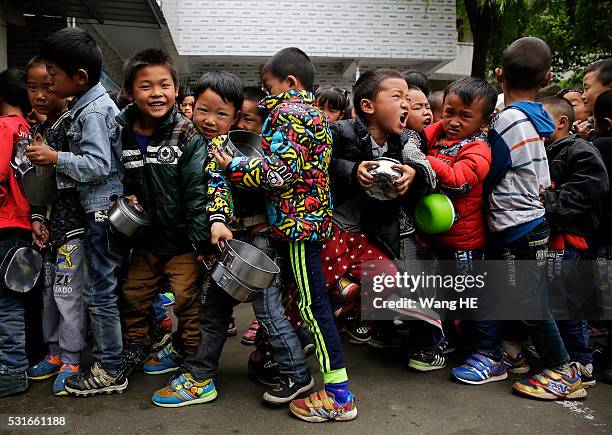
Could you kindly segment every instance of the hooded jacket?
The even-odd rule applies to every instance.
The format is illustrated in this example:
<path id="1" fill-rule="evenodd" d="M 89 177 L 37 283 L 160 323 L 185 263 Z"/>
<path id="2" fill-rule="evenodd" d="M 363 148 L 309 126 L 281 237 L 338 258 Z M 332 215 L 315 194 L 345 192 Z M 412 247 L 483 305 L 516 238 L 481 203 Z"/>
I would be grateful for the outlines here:
<path id="1" fill-rule="evenodd" d="M 603 162 L 607 170 L 608 182 L 609 189 L 601 196 L 600 225 L 596 233 L 595 246 L 602 247 L 612 245 L 612 190 L 610 187 L 612 182 L 611 178 L 612 174 L 612 137 L 598 137 L 593 140 L 593 144 L 600 153 Z"/>
<path id="2" fill-rule="evenodd" d="M 550 185 L 550 176 L 544 144 L 544 139 L 550 136 L 556 127 L 551 118 L 543 109 L 541 103 L 533 102 L 519 102 L 505 107 L 493 119 L 489 130 L 488 141 L 491 147 L 492 158 L 490 171 L 485 184 L 485 190 L 488 195 L 488 211 L 487 215 L 488 225 L 497 243 L 503 245 L 523 237 L 544 220 L 545 209 L 539 198 L 540 189 L 547 189 Z"/>
<path id="3" fill-rule="evenodd" d="M 138 243 L 158 255 L 179 255 L 193 250 L 194 246 L 203 252 L 209 244 L 210 232 L 206 204 L 206 189 L 203 170 L 207 153 L 207 147 L 203 138 L 192 123 L 175 109 L 171 110 L 160 122 L 156 131 L 151 137 L 143 154 L 134 138 L 133 126 L 139 114 L 139 108 L 134 104 L 130 104 L 118 115 L 117 120 L 123 127 L 122 135 L 123 149 L 123 164 L 125 168 L 124 187 L 124 195 L 136 195 L 140 203 L 150 216 L 151 223 L 138 238 Z"/>

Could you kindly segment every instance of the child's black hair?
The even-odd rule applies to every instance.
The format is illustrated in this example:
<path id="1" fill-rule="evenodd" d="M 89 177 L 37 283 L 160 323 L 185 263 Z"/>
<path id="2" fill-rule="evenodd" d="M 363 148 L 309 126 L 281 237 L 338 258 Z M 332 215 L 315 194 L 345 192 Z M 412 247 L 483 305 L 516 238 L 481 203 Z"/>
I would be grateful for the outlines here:
<path id="1" fill-rule="evenodd" d="M 30 69 L 34 67 L 34 66 L 38 66 L 40 65 L 45 66 L 45 64 L 44 59 L 43 59 L 39 56 L 34 56 L 34 57 L 30 59 L 26 65 L 25 70 L 26 76 Z"/>
<path id="2" fill-rule="evenodd" d="M 12 106 L 19 107 L 25 116 L 30 112 L 32 108 L 29 101 L 26 82 L 26 74 L 21 70 L 14 68 L 10 68 L 1 72 L 0 73 L 0 97 L 3 101 Z"/>
<path id="3" fill-rule="evenodd" d="M 316 100 L 319 107 L 326 106 L 333 110 L 337 110 L 343 113 L 343 115 L 349 103 L 349 91 L 332 85 L 325 85 L 318 88 L 315 93 Z"/>
<path id="4" fill-rule="evenodd" d="M 203 74 L 194 88 L 194 99 L 197 101 L 200 96 L 208 89 L 210 89 L 216 93 L 226 102 L 230 102 L 238 113 L 241 109 L 244 98 L 241 81 L 237 76 L 232 73 L 225 71 L 212 71 Z"/>
<path id="5" fill-rule="evenodd" d="M 108 92 L 109 95 L 116 105 L 119 110 L 123 110 L 125 107 L 131 103 L 131 101 L 125 91 L 121 90 L 118 90 L 114 91 Z"/>
<path id="6" fill-rule="evenodd" d="M 444 91 L 440 90 L 431 93 L 428 97 L 428 101 L 432 110 L 437 109 L 441 111 L 443 108 Z"/>
<path id="7" fill-rule="evenodd" d="M 608 89 L 599 95 L 595 101 L 593 113 L 595 118 L 599 121 L 599 120 L 603 120 L 606 118 L 612 119 L 612 89 Z"/>
<path id="8" fill-rule="evenodd" d="M 95 40 L 84 29 L 73 27 L 60 29 L 47 37 L 43 43 L 40 50 L 40 57 L 46 61 L 54 63 L 69 76 L 73 75 L 80 69 L 86 70 L 88 76 L 88 83 L 91 88 L 100 81 L 102 69 L 102 54 Z"/>
<path id="9" fill-rule="evenodd" d="M 157 49 L 146 49 L 139 52 L 127 59 L 124 65 L 124 90 L 129 93 L 133 91 L 132 87 L 137 73 L 140 69 L 150 66 L 163 66 L 167 68 L 173 80 L 175 88 L 179 86 L 179 79 L 177 70 L 169 55 L 166 54 L 163 50 Z"/>
<path id="10" fill-rule="evenodd" d="M 243 86 L 243 92 L 244 100 L 248 101 L 259 102 L 264 99 L 267 95 L 265 91 L 258 87 L 254 86 Z M 260 117 L 265 120 L 268 115 L 268 111 L 264 108 L 257 106 L 257 110 Z"/>
<path id="11" fill-rule="evenodd" d="M 428 97 L 430 92 L 430 86 L 429 81 L 426 75 L 422 72 L 418 70 L 408 69 L 401 72 L 408 85 L 410 89 L 418 88 L 420 90 Z"/>
<path id="12" fill-rule="evenodd" d="M 374 70 L 369 70 L 362 74 L 356 82 L 353 90 L 354 94 L 353 98 L 354 108 L 357 116 L 363 119 L 365 118 L 365 114 L 362 109 L 360 102 L 364 99 L 373 100 L 377 96 L 381 89 L 382 82 L 388 79 L 396 79 L 394 78 L 404 79 L 404 76 L 396 70 L 392 69 L 378 69 Z"/>
<path id="13" fill-rule="evenodd" d="M 512 88 L 522 90 L 533 90 L 539 87 L 543 82 L 551 67 L 552 57 L 551 51 L 547 44 L 540 39 L 532 37 L 525 37 L 515 41 L 508 46 L 503 53 L 501 61 L 501 66 L 504 77 L 506 81 Z"/>
<path id="14" fill-rule="evenodd" d="M 461 79 L 457 80 L 448 85 L 444 92 L 444 100 L 451 94 L 456 95 L 461 99 L 464 104 L 470 105 L 477 100 L 482 100 L 484 103 L 484 108 L 483 117 L 488 117 L 493 113 L 497 102 L 497 91 L 493 86 L 483 79 L 471 77 Z"/>
<path id="15" fill-rule="evenodd" d="M 550 96 L 542 98 L 538 100 L 541 104 L 547 106 L 545 110 L 556 117 L 562 116 L 566 116 L 568 119 L 569 128 L 575 121 L 575 114 L 574 109 L 570 102 L 566 99 L 560 96 L 556 95 L 557 96 Z"/>
<path id="16" fill-rule="evenodd" d="M 307 54 L 298 48 L 291 47 L 282 49 L 267 60 L 262 69 L 262 74 L 269 73 L 274 77 L 281 81 L 291 75 L 297 78 L 307 91 L 313 91 L 316 74 L 315 67 Z"/>
<path id="17" fill-rule="evenodd" d="M 612 58 L 598 60 L 587 67 L 584 73 L 585 74 L 593 72 L 597 72 L 597 81 L 601 83 L 605 86 L 612 84 Z"/>

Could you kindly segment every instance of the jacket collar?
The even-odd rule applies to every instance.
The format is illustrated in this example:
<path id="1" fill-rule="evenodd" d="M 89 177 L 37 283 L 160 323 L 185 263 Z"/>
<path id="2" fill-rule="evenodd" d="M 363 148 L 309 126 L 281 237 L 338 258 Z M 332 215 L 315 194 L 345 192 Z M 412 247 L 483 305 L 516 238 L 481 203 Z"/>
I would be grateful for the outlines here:
<path id="1" fill-rule="evenodd" d="M 551 154 L 558 153 L 560 150 L 576 141 L 577 139 L 575 135 L 570 135 L 565 137 L 551 142 L 546 144 L 545 147 L 547 154 Z"/>
<path id="2" fill-rule="evenodd" d="M 282 103 L 289 102 L 293 103 L 314 104 L 315 102 L 315 97 L 313 93 L 305 90 L 292 90 L 276 95 L 272 95 L 268 96 L 259 102 L 258 106 L 269 111 L 273 110 L 277 106 Z"/>
<path id="3" fill-rule="evenodd" d="M 116 118 L 117 122 L 124 128 L 131 130 L 134 124 L 140 115 L 140 111 L 134 102 L 127 105 Z M 174 126 L 178 117 L 182 116 L 178 112 L 175 106 L 160 120 L 160 122 L 156 127 L 155 135 L 163 133 Z"/>
<path id="4" fill-rule="evenodd" d="M 70 111 L 70 115 L 73 120 L 81 110 L 92 102 L 106 93 L 106 90 L 99 81 L 96 85 L 91 88 L 84 94 L 80 97 Z"/>

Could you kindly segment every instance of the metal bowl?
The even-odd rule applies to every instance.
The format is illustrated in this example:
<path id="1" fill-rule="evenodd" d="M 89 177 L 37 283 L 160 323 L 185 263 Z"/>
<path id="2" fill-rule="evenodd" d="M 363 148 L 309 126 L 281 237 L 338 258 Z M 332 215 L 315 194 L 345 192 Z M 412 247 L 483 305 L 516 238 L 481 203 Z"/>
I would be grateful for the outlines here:
<path id="1" fill-rule="evenodd" d="M 372 186 L 365 190 L 366 194 L 374 199 L 383 200 L 388 200 L 395 199 L 398 195 L 397 187 L 393 182 L 402 176 L 401 172 L 394 168 L 393 165 L 401 164 L 399 161 L 391 158 L 381 157 L 374 160 L 378 163 L 378 166 L 367 171 L 375 178 Z"/>
<path id="2" fill-rule="evenodd" d="M 122 234 L 128 237 L 134 237 L 138 235 L 151 223 L 147 213 L 140 204 L 131 201 L 125 197 L 120 197 L 109 211 L 108 218 L 113 227 Z"/>
<path id="3" fill-rule="evenodd" d="M 218 263 L 222 264 L 229 272 L 241 282 L 251 288 L 260 289 L 264 289 L 269 287 L 277 274 L 281 271 L 278 265 L 263 252 L 257 248 L 247 243 L 233 239 L 225 242 L 224 246 L 218 258 Z"/>
<path id="4" fill-rule="evenodd" d="M 228 137 L 225 146 L 225 151 L 235 157 L 240 157 L 244 156 L 249 157 L 263 157 L 262 139 L 260 135 L 246 130 L 233 130 L 228 133 Z"/>
<path id="5" fill-rule="evenodd" d="M 233 298 L 241 302 L 249 302 L 253 300 L 257 293 L 262 291 L 262 289 L 252 288 L 242 282 L 237 278 L 222 264 L 217 262 L 212 270 L 211 277 L 217 284 Z"/>

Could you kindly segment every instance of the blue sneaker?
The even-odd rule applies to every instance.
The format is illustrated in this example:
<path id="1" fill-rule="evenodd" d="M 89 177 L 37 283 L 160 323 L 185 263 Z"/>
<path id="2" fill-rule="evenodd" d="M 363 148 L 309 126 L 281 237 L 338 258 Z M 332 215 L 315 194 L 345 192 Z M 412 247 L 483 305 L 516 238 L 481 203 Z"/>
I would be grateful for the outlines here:
<path id="1" fill-rule="evenodd" d="M 27 375 L 29 379 L 34 380 L 43 380 L 49 378 L 53 376 L 59 372 L 62 366 L 62 362 L 59 355 L 47 354 L 44 359 L 34 366 L 27 369 Z"/>
<path id="2" fill-rule="evenodd" d="M 497 362 L 480 353 L 474 353 L 465 361 L 463 365 L 456 367 L 452 369 L 452 375 L 457 381 L 468 384 L 482 384 L 490 382 L 503 380 L 508 377 L 506 369 L 502 361 Z"/>
<path id="3" fill-rule="evenodd" d="M 143 369 L 146 374 L 156 375 L 174 371 L 178 369 L 182 361 L 182 356 L 173 348 L 172 343 L 169 343 L 153 357 L 148 359 L 144 363 Z"/>
<path id="4" fill-rule="evenodd" d="M 56 396 L 64 396 L 69 394 L 64 387 L 64 381 L 70 376 L 81 372 L 79 364 L 63 364 L 60 371 L 55 380 L 52 389 L 53 394 Z"/>
<path id="5" fill-rule="evenodd" d="M 217 392 L 213 380 L 197 381 L 188 373 L 184 373 L 172 380 L 163 388 L 152 394 L 152 402 L 156 405 L 162 407 L 180 407 L 209 402 L 213 400 L 217 397 Z"/>
<path id="6" fill-rule="evenodd" d="M 171 292 L 165 292 L 161 294 L 161 296 L 163 305 L 167 307 L 175 304 L 175 295 Z"/>

